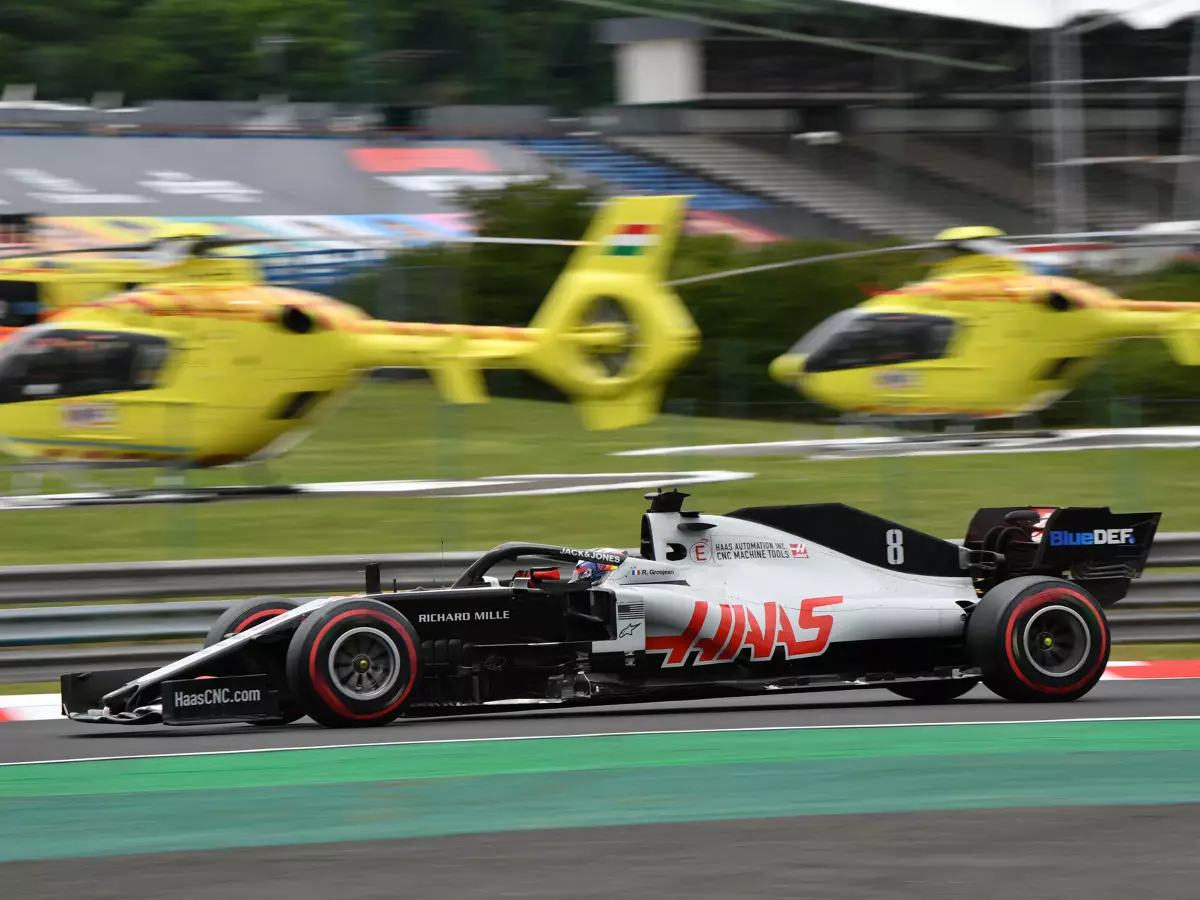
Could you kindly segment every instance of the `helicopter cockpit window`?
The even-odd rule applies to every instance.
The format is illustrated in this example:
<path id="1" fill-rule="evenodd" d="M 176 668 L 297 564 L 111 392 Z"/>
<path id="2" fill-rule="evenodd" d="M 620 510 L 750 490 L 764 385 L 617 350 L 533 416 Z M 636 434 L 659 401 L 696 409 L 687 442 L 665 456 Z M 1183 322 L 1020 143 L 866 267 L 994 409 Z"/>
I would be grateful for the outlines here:
<path id="1" fill-rule="evenodd" d="M 145 390 L 156 386 L 169 352 L 169 346 L 165 339 L 150 335 L 106 331 L 51 329 L 33 327 L 0 348 L 0 403 L 7 403 Z"/>
<path id="2" fill-rule="evenodd" d="M 825 332 L 823 340 L 809 350 L 805 368 L 809 373 L 899 364 L 937 359 L 945 356 L 955 330 L 954 319 L 931 315 L 900 313 L 879 313 L 862 315 L 846 320 L 835 330 Z"/>
<path id="3" fill-rule="evenodd" d="M 24 327 L 36 323 L 39 315 L 41 283 L 33 281 L 27 281 L 0 279 L 0 326 L 9 327 Z"/>
<path id="4" fill-rule="evenodd" d="M 789 354 L 807 355 L 825 343 L 829 336 L 840 332 L 847 327 L 848 323 L 856 319 L 862 318 L 863 313 L 857 309 L 847 309 L 835 314 L 822 322 L 806 334 L 791 347 Z"/>

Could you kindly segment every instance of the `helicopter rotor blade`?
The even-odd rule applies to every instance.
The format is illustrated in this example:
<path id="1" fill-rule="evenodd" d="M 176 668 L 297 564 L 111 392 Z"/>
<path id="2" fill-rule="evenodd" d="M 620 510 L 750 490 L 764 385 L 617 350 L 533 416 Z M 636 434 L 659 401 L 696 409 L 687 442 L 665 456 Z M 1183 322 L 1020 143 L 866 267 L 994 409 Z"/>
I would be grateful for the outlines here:
<path id="1" fill-rule="evenodd" d="M 837 253 L 764 264 L 737 269 L 678 279 L 668 282 L 669 286 L 675 287 L 790 267 L 853 259 L 888 254 L 931 249 L 945 246 L 945 243 L 928 243 L 923 243 Z"/>
<path id="2" fill-rule="evenodd" d="M 1122 230 L 1118 231 L 1020 235 L 1006 235 L 996 240 L 1012 242 L 1041 241 L 1053 242 L 1133 238 L 1148 239 L 1180 238 L 1189 241 L 1200 241 L 1200 230 L 1180 230 L 1173 231 Z"/>
<path id="3" fill-rule="evenodd" d="M 250 238 L 199 238 L 191 240 L 193 256 L 200 256 L 229 247 L 275 244 L 322 244 L 357 245 L 357 249 L 370 250 L 402 249 L 405 242 L 386 238 L 372 238 L 364 236 L 348 235 L 344 237 L 326 237 L 306 236 Z M 163 240 L 115 245 L 94 246 L 48 250 L 34 250 L 0 255 L 0 261 L 98 253 L 147 253 L 174 244 L 188 243 L 190 239 L 171 238 Z M 588 246 L 593 242 L 576 240 L 521 238 L 498 238 L 456 236 L 444 238 L 437 242 L 577 247 Z"/>
<path id="4" fill-rule="evenodd" d="M 669 286 L 676 287 L 784 268 L 895 253 L 944 248 L 948 246 L 960 248 L 968 252 L 1023 261 L 1027 257 L 1014 242 L 1031 241 L 1097 240 L 1108 238 L 1140 238 L 1134 247 L 1168 247 L 1178 245 L 1167 240 L 1174 237 L 1183 238 L 1190 242 L 1200 242 L 1200 231 L 1157 232 L 1121 231 L 1009 236 L 937 241 L 809 257 L 736 269 L 679 279 L 669 282 Z"/>
<path id="5" fill-rule="evenodd" d="M 245 238 L 210 238 L 197 241 L 197 248 L 216 249 L 228 246 L 233 246 L 276 243 L 352 243 L 383 248 L 392 247 L 402 247 L 403 243 L 390 238 L 379 238 L 362 235 L 347 235 L 342 237 L 305 236 L 300 235 L 293 237 Z M 441 238 L 439 242 L 448 243 L 467 243 L 585 247 L 594 243 L 580 240 L 459 236 Z"/>
<path id="6" fill-rule="evenodd" d="M 12 259 L 32 260 L 47 257 L 91 253 L 124 253 L 147 252 L 154 250 L 160 244 L 156 243 L 132 243 L 128 244 L 37 251 L 33 249 L 23 252 L 0 255 L 0 262 Z"/>
<path id="7" fill-rule="evenodd" d="M 580 240 L 543 239 L 529 238 L 498 238 L 476 237 L 456 237 L 446 239 L 446 243 L 468 243 L 554 246 L 578 247 L 583 246 L 593 246 L 599 243 Z"/>

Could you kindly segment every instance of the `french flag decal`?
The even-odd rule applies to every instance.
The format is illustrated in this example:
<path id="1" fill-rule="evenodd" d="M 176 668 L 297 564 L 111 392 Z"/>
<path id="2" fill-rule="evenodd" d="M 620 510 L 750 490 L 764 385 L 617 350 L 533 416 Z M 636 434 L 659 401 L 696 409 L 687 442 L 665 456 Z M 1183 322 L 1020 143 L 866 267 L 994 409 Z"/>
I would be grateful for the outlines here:
<path id="1" fill-rule="evenodd" d="M 607 249 L 607 255 L 616 256 L 630 256 L 643 255 L 658 239 L 658 226 L 646 224 L 630 224 L 620 226 L 606 239 Z"/>

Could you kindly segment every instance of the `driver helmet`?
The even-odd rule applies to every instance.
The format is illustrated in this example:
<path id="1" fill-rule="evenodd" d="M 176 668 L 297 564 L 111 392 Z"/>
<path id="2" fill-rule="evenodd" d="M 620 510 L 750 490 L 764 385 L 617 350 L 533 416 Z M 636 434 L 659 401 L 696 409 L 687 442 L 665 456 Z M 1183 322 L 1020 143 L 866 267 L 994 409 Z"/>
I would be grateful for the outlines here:
<path id="1" fill-rule="evenodd" d="M 571 581 L 575 582 L 588 581 L 597 581 L 619 566 L 615 565 L 600 563 L 590 560 L 577 560 Z M 620 553 L 621 551 L 605 548 L 601 548 L 600 552 L 613 553 Z"/>

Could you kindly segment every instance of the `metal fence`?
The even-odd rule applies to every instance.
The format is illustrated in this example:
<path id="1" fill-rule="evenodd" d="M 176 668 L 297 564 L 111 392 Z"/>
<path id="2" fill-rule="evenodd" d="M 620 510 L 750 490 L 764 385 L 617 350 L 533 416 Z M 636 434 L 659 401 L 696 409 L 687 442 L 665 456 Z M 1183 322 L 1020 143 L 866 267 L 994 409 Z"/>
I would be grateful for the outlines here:
<path id="1" fill-rule="evenodd" d="M 161 665 L 196 649 L 214 621 L 229 604 L 227 598 L 266 595 L 301 597 L 360 592 L 364 588 L 366 562 L 380 563 L 384 588 L 434 587 L 448 584 L 480 553 L 458 552 L 443 554 L 395 554 L 366 558 L 358 556 L 33 566 L 0 569 L 0 623 L 0 682 L 54 678 L 62 672 L 89 666 Z M 1128 597 L 1109 611 L 1115 643 L 1200 642 L 1200 573 L 1162 571 L 1200 567 L 1200 533 L 1158 535 L 1144 577 L 1134 583 Z M 515 567 L 494 573 L 507 578 Z"/>

